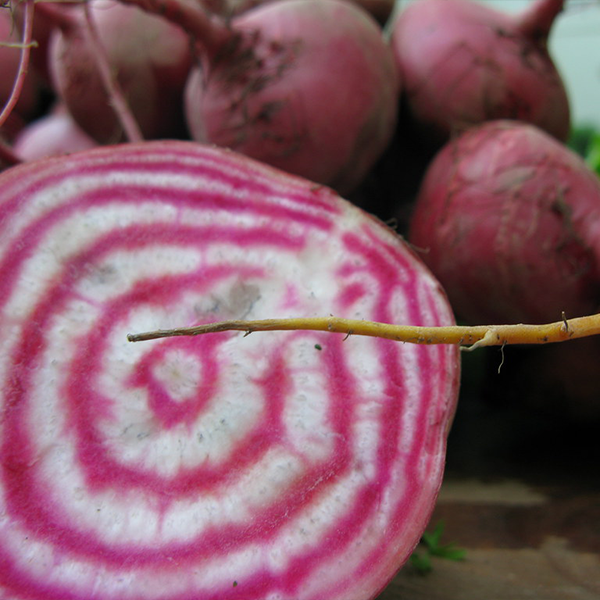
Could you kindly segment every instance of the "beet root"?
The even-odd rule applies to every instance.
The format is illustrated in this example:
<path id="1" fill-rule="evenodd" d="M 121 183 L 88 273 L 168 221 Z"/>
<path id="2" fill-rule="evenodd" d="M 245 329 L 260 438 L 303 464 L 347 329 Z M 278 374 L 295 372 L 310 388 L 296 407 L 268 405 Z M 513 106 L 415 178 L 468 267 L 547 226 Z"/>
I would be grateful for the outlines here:
<path id="1" fill-rule="evenodd" d="M 18 73 L 21 54 L 21 49 L 17 46 L 21 41 L 21 35 L 13 17 L 7 8 L 0 8 L 0 113 L 11 96 L 12 89 Z M 42 82 L 38 73 L 34 70 L 30 70 L 25 77 L 18 101 L 11 115 L 13 121 L 2 127 L 4 131 L 11 133 L 17 130 L 19 126 L 34 116 L 41 103 Z M 12 46 L 4 44 L 16 44 Z"/>
<path id="2" fill-rule="evenodd" d="M 423 250 L 422 257 L 443 284 L 457 314 L 470 323 L 495 322 L 542 322 L 559 320 L 563 311 L 569 318 L 596 312 L 599 303 L 600 277 L 598 262 L 600 247 L 600 181 L 578 156 L 538 128 L 520 122 L 498 121 L 472 128 L 444 147 L 438 154 L 427 171 L 413 213 L 409 236 L 411 243 Z"/>
<path id="3" fill-rule="evenodd" d="M 451 136 L 484 121 L 502 119 L 517 119 L 536 125 L 562 141 L 567 139 L 570 129 L 569 101 L 561 78 L 547 50 L 547 40 L 553 21 L 562 8 L 564 0 L 536 0 L 525 12 L 515 15 L 504 14 L 478 1 L 468 0 L 418 0 L 400 12 L 393 23 L 391 43 L 402 79 L 407 112 L 424 145 L 438 147 Z"/>
<path id="4" fill-rule="evenodd" d="M 109 66 L 121 87 L 130 109 L 146 139 L 167 137 L 175 138 L 186 134 L 183 113 L 183 92 L 192 60 L 188 36 L 178 27 L 160 17 L 146 13 L 135 6 L 129 6 L 110 0 L 98 0 L 89 5 L 98 30 L 100 39 L 107 53 Z M 50 41 L 50 69 L 54 88 L 79 126 L 99 143 L 116 143 L 124 139 L 124 132 L 98 70 L 94 54 L 96 50 L 90 42 L 82 12 L 71 8 L 66 15 L 71 22 L 55 32 Z"/>
<path id="5" fill-rule="evenodd" d="M 206 61 L 192 72 L 186 91 L 186 114 L 189 127 L 194 139 L 230 148 L 284 170 L 330 186 L 345 194 L 360 182 L 391 141 L 396 120 L 399 84 L 389 45 L 385 43 L 380 28 L 368 14 L 349 3 L 335 0 L 284 0 L 255 8 L 233 19 L 231 27 L 243 37 L 238 45 L 217 60 Z"/>

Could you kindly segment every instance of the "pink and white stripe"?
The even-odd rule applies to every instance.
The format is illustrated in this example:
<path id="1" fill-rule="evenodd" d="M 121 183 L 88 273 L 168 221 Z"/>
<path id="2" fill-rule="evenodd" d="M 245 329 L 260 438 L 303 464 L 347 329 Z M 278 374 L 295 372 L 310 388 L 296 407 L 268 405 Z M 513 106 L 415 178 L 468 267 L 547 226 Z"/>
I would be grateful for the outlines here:
<path id="1" fill-rule="evenodd" d="M 126 333 L 228 319 L 324 315 L 436 326 L 454 322 L 438 283 L 393 232 L 323 187 L 278 172 L 230 152 L 185 142 L 159 142 L 106 148 L 17 167 L 0 174 L 0 478 L 0 597 L 7 600 L 364 600 L 374 597 L 409 555 L 428 520 L 442 476 L 446 438 L 458 386 L 457 348 L 404 345 L 389 341 L 311 332 L 228 333 L 129 344 Z"/>

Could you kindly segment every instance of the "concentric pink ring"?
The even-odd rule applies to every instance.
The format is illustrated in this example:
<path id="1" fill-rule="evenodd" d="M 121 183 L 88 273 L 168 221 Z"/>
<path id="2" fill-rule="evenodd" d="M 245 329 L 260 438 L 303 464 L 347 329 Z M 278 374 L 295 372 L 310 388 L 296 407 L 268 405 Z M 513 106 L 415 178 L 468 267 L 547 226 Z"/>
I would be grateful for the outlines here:
<path id="1" fill-rule="evenodd" d="M 365 600 L 374 596 L 408 556 L 428 518 L 441 480 L 445 440 L 457 388 L 458 359 L 454 348 L 408 346 L 386 341 L 309 332 L 218 334 L 129 345 L 127 332 L 226 319 L 329 314 L 390 322 L 437 325 L 453 322 L 451 312 L 437 283 L 394 233 L 323 188 L 279 173 L 234 154 L 193 144 L 174 142 L 103 149 L 11 169 L 0 176 L 0 376 L 3 388 L 0 427 L 0 595 L 8 600 L 140 600 L 268 600 Z"/>

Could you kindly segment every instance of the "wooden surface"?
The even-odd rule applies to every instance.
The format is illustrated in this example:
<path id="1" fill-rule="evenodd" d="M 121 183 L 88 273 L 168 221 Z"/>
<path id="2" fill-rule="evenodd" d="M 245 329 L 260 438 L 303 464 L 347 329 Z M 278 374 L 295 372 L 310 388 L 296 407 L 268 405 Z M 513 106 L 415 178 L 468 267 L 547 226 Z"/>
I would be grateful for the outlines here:
<path id="1" fill-rule="evenodd" d="M 445 528 L 441 543 L 452 542 L 466 549 L 466 559 L 461 562 L 432 558 L 433 570 L 424 576 L 408 563 L 377 600 L 600 600 L 600 420 L 587 415 L 585 419 L 574 419 L 562 409 L 563 403 L 551 402 L 552 408 L 540 407 L 537 381 L 546 376 L 528 360 L 530 355 L 507 351 L 501 375 L 496 374 L 500 355 L 488 354 L 468 359 L 459 406 L 449 441 L 447 469 L 443 487 L 431 522 L 431 527 L 443 520 Z M 587 374 L 588 379 L 595 378 L 600 389 L 600 365 L 597 374 Z"/>

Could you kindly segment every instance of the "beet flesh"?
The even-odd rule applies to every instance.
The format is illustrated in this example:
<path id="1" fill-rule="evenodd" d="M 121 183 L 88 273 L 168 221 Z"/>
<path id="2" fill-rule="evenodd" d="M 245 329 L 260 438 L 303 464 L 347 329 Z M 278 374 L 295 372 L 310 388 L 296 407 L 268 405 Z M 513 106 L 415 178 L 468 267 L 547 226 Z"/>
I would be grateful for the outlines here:
<path id="1" fill-rule="evenodd" d="M 124 600 L 221 600 L 238 596 L 248 600 L 367 600 L 375 597 L 413 550 L 428 522 L 442 477 L 446 438 L 457 394 L 459 354 L 454 346 L 419 346 L 383 340 L 304 331 L 257 334 L 221 334 L 130 344 L 126 333 L 233 318 L 324 315 L 428 325 L 453 324 L 453 315 L 438 282 L 398 235 L 327 189 L 225 150 L 187 142 L 150 142 L 102 148 L 17 166 L 0 174 L 0 399 L 1 488 L 0 551 L 0 596 L 14 600 Z"/>
<path id="2" fill-rule="evenodd" d="M 598 260 L 600 245 L 600 181 L 579 156 L 536 127 L 519 122 L 495 121 L 473 128 L 446 145 L 437 155 L 427 171 L 415 205 L 409 236 L 410 242 L 422 250 L 422 257 L 442 283 L 457 314 L 470 323 L 511 322 L 548 322 L 560 320 L 563 310 L 568 318 L 597 312 L 599 302 L 600 280 Z"/>

